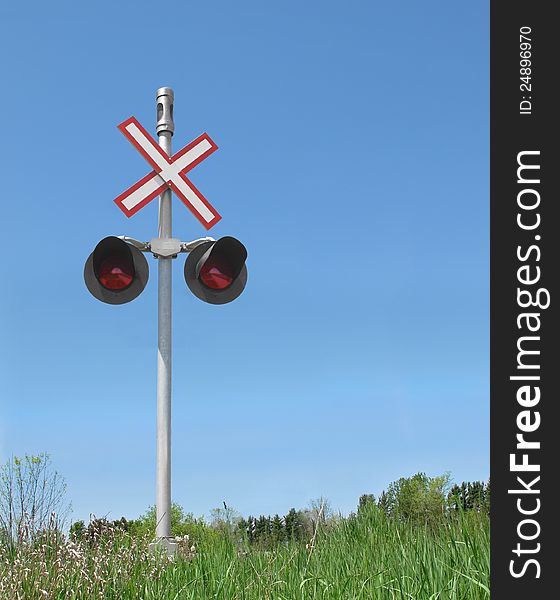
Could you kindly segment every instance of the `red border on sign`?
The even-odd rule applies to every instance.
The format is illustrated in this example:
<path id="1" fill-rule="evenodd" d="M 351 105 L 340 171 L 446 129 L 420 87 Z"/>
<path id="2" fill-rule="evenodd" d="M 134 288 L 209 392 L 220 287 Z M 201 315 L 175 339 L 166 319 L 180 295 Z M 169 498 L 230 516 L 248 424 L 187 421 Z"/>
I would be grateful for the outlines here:
<path id="1" fill-rule="evenodd" d="M 136 118 L 133 116 L 116 126 L 154 169 L 144 177 L 117 197 L 114 201 L 128 218 L 133 215 L 166 189 L 171 188 L 178 197 L 207 230 L 216 224 L 222 218 L 219 214 L 203 195 L 185 175 L 189 171 L 219 148 L 206 132 L 202 134 L 179 151 L 170 157 L 165 152 L 148 133 Z M 179 158 L 205 139 L 211 146 L 195 160 L 177 174 L 209 210 L 214 216 L 210 222 L 205 221 L 186 197 L 179 189 L 172 179 L 168 183 L 164 183 L 131 209 L 126 208 L 123 203 L 127 197 L 160 173 L 162 169 L 146 152 L 126 128 L 131 122 L 135 125 L 146 139 L 168 164 L 172 164 Z"/>

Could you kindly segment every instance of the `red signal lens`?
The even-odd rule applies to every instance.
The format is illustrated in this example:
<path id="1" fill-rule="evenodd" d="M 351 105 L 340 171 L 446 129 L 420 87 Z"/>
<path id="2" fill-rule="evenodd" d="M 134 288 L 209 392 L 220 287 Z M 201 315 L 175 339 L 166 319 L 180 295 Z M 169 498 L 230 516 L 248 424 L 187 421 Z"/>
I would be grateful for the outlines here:
<path id="1" fill-rule="evenodd" d="M 233 280 L 233 278 L 229 274 L 225 272 L 225 269 L 221 268 L 211 261 L 207 261 L 201 268 L 199 274 L 199 278 L 204 285 L 212 289 L 224 289 L 230 286 Z"/>
<path id="2" fill-rule="evenodd" d="M 98 278 L 103 287 L 110 290 L 121 290 L 129 286 L 132 282 L 134 278 L 134 271 L 130 261 L 124 260 L 119 256 L 107 256 L 101 263 L 98 269 Z"/>

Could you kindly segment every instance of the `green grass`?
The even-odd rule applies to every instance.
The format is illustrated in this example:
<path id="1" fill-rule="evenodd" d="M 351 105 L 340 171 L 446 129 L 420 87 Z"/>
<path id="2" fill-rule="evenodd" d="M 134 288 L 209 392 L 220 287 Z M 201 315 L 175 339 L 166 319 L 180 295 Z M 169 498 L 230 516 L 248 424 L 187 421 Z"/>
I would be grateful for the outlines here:
<path id="1" fill-rule="evenodd" d="M 192 559 L 177 558 L 170 563 L 162 556 L 151 556 L 147 550 L 147 538 L 135 538 L 121 532 L 114 532 L 92 545 L 85 543 L 74 544 L 49 536 L 31 545 L 14 550 L 0 549 L 0 599 L 7 600 L 38 598 L 88 600 L 92 599 L 195 600 L 305 600 L 309 599 L 350 600 L 400 599 L 465 600 L 489 597 L 489 524 L 487 515 L 471 512 L 444 519 L 442 524 L 432 528 L 397 522 L 372 506 L 358 518 L 341 520 L 319 530 L 313 545 L 290 543 L 267 549 L 253 547 L 213 531 L 194 540 L 196 551 Z"/>

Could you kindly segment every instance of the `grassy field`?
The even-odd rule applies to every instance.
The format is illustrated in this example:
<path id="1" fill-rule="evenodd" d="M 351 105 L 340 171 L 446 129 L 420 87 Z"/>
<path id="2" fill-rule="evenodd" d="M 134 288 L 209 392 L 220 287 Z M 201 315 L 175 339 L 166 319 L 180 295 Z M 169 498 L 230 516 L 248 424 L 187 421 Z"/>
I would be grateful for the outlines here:
<path id="1" fill-rule="evenodd" d="M 250 546 L 243 540 L 206 528 L 199 528 L 199 534 L 183 542 L 184 552 L 173 561 L 148 553 L 146 538 L 138 538 L 121 531 L 109 531 L 93 541 L 69 542 L 62 535 L 49 534 L 31 544 L 11 549 L 5 546 L 0 549 L 0 596 L 1 600 L 42 599 L 155 599 L 293 600 L 316 599 L 342 600 L 349 599 L 435 599 L 465 600 L 489 597 L 489 521 L 487 515 L 472 511 L 446 519 L 434 529 L 395 521 L 373 506 L 355 518 L 343 518 L 317 531 L 315 538 L 307 543 L 286 543 L 267 549 Z"/>

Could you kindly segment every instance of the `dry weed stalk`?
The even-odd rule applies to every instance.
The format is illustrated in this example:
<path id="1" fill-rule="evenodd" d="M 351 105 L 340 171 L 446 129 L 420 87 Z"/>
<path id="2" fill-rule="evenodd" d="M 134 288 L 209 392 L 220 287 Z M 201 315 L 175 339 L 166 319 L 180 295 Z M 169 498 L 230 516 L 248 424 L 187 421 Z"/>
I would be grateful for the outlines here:
<path id="1" fill-rule="evenodd" d="M 16 545 L 0 543 L 0 599 L 5 600 L 31 600 L 47 598 L 73 598 L 82 600 L 105 597 L 106 592 L 125 587 L 128 581 L 135 578 L 157 579 L 169 563 L 166 557 L 154 555 L 148 551 L 148 539 L 137 538 L 111 525 L 95 528 L 92 537 L 79 540 L 68 540 L 57 527 L 56 515 L 50 521 L 53 528 L 40 532 L 31 538 L 27 536 Z M 196 548 L 190 539 L 180 539 L 182 555 L 190 560 L 195 556 Z"/>

